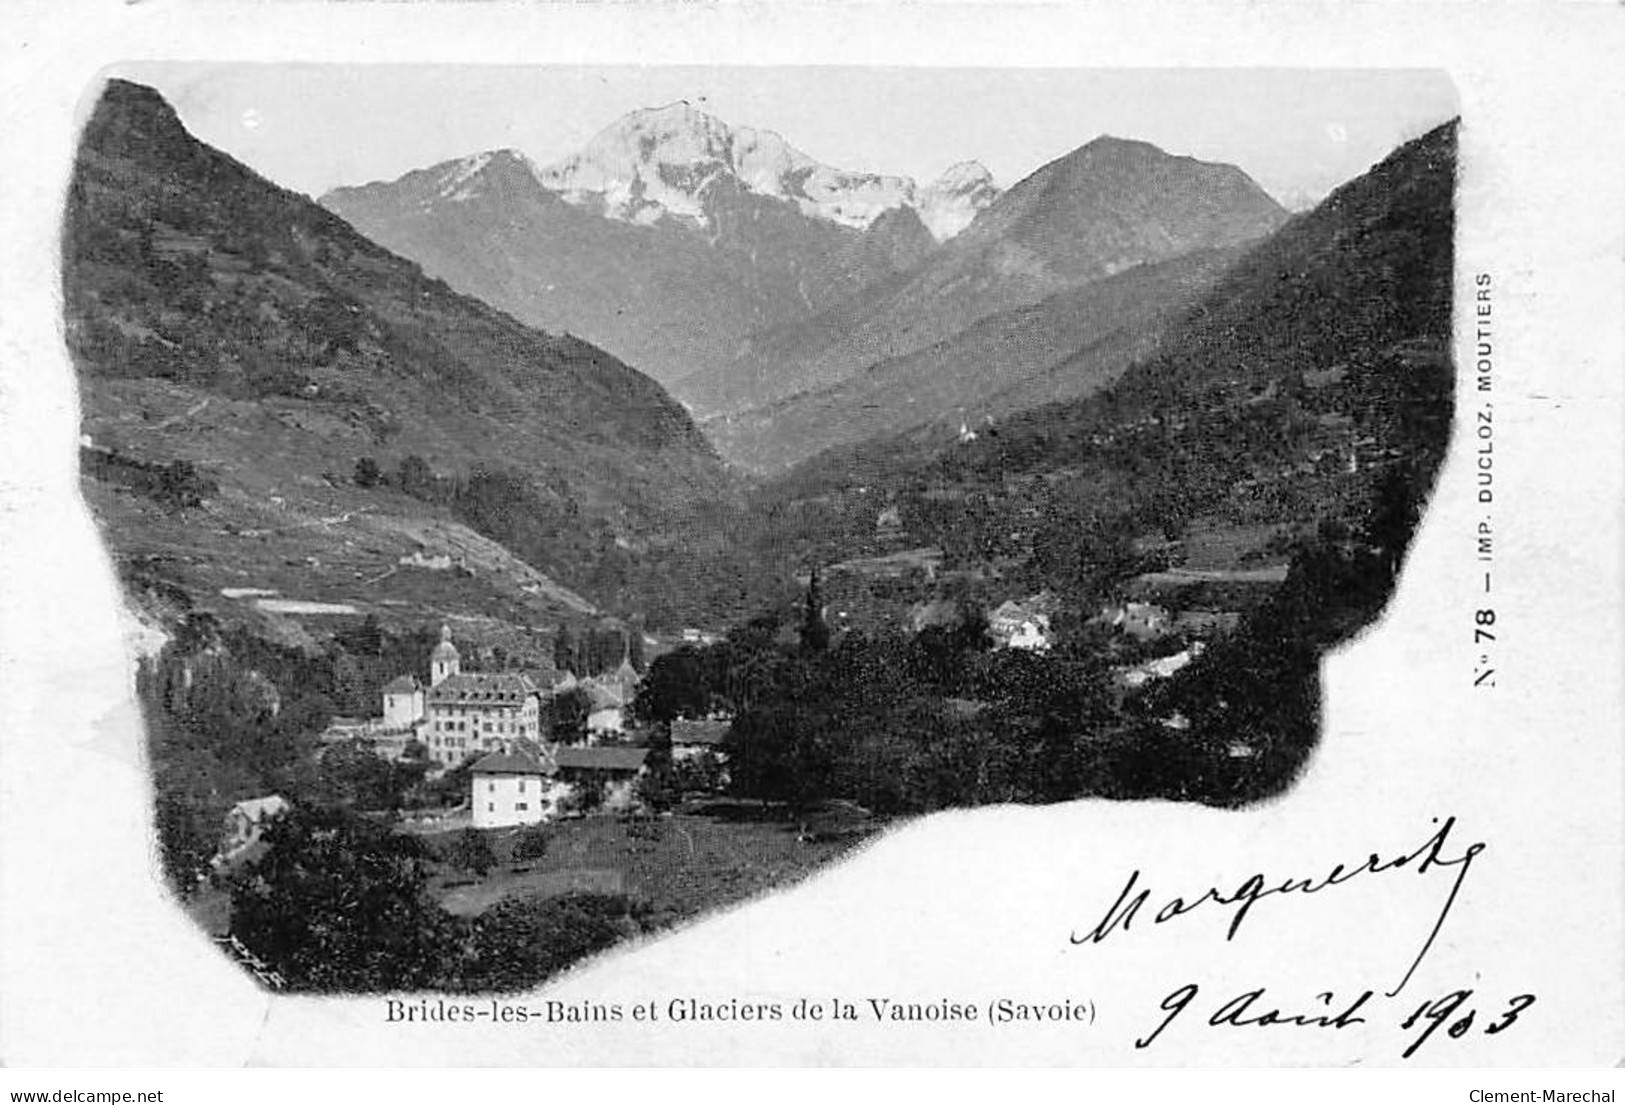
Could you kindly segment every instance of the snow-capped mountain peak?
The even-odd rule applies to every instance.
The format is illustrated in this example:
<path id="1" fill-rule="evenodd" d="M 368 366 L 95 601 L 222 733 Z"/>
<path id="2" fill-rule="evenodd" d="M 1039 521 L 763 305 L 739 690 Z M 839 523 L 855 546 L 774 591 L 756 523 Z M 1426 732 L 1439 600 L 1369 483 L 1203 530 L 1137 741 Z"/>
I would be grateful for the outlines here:
<path id="1" fill-rule="evenodd" d="M 733 136 L 727 125 L 683 101 L 662 107 L 631 112 L 595 135 L 581 151 L 536 173 L 540 182 L 572 203 L 599 207 L 607 217 L 649 224 L 667 215 L 705 222 L 701 193 L 709 182 L 721 173 L 731 173 Z"/>
<path id="2" fill-rule="evenodd" d="M 953 237 L 966 228 L 980 211 L 991 204 L 1000 193 L 989 170 L 978 161 L 963 161 L 951 166 L 935 181 L 920 190 L 916 205 L 922 220 L 938 242 Z"/>
<path id="3" fill-rule="evenodd" d="M 968 192 L 976 189 L 993 185 L 993 177 L 989 170 L 978 161 L 969 160 L 959 162 L 949 167 L 930 187 L 945 192 Z"/>
<path id="4" fill-rule="evenodd" d="M 824 165 L 794 147 L 775 131 L 732 126 L 682 100 L 665 106 L 630 112 L 595 135 L 580 152 L 535 172 L 540 183 L 575 205 L 592 207 L 611 219 L 646 224 L 672 219 L 705 228 L 711 224 L 707 196 L 720 181 L 729 181 L 749 192 L 794 203 L 804 215 L 858 229 L 866 228 L 885 211 L 904 206 L 915 207 L 938 240 L 958 232 L 997 193 L 985 169 L 972 161 L 955 166 L 940 181 L 920 190 L 911 178 L 845 171 Z"/>

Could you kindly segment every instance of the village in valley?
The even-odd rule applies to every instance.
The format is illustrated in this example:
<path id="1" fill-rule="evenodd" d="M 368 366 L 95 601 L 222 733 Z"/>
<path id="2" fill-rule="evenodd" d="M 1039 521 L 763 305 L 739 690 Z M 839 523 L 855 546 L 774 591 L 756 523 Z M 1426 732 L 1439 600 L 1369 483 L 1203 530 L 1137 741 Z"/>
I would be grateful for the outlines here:
<path id="1" fill-rule="evenodd" d="M 606 809 L 626 809 L 633 799 L 629 785 L 643 769 L 647 750 L 627 743 L 627 714 L 640 676 L 627 657 L 610 673 L 578 680 L 573 673 L 551 671 L 465 672 L 449 627 L 445 626 L 431 656 L 427 684 L 411 673 L 401 675 L 382 688 L 382 716 L 355 725 L 350 719 L 336 719 L 324 735 L 325 740 L 357 740 L 369 744 L 378 755 L 397 760 L 411 752 L 429 761 L 435 774 L 468 763 L 473 787 L 469 808 L 476 828 L 502 828 L 556 817 L 563 801 L 576 795 L 569 782 L 571 776 L 604 786 Z M 575 734 L 545 732 L 542 706 L 572 692 L 582 700 L 586 724 Z M 500 800 L 495 797 L 498 779 L 505 781 Z"/>
<path id="2" fill-rule="evenodd" d="M 627 821 L 722 805 L 726 801 L 732 705 L 716 697 L 680 716 L 664 716 L 648 697 L 638 709 L 643 678 L 625 642 L 617 665 L 587 676 L 551 664 L 492 671 L 466 669 L 449 624 L 442 625 L 423 672 L 404 671 L 381 686 L 376 714 L 365 717 L 334 716 L 319 737 L 314 762 L 356 757 L 415 769 L 438 803 L 371 811 L 402 831 L 429 838 L 471 832 L 511 838 L 516 829 L 593 817 Z M 1189 591 L 1220 586 L 1252 592 L 1254 603 L 1284 581 L 1284 569 L 1241 571 L 1186 569 L 1146 573 L 1137 581 L 1143 594 L 1186 595 L 1164 605 L 1124 598 L 1102 606 L 1089 623 L 1095 631 L 1117 641 L 1124 658 L 1111 672 L 1119 697 L 1176 674 L 1202 655 L 1207 641 L 1235 630 L 1241 613 L 1189 607 Z M 1047 592 L 1004 602 L 985 615 L 985 647 L 1044 657 L 1056 647 L 1058 600 Z M 294 807 L 282 794 L 240 800 L 228 810 L 219 849 L 209 864 L 217 879 L 264 855 L 265 831 Z M 957 602 L 917 602 L 907 616 L 912 635 L 960 626 L 967 611 Z M 691 627 L 669 642 L 643 637 L 637 652 L 700 654 L 723 639 Z M 847 830 L 874 827 L 871 812 L 847 803 L 840 810 Z M 824 602 L 807 615 L 818 623 L 843 625 L 851 615 Z M 1185 728 L 1189 722 L 1176 712 L 1161 722 L 1167 729 Z M 1234 743 L 1230 756 L 1249 757 L 1254 750 Z M 838 568 L 863 574 L 863 563 Z"/>
<path id="3" fill-rule="evenodd" d="M 385 913 L 408 899 L 426 927 L 493 918 L 525 918 L 539 908 L 562 932 L 520 956 L 497 950 L 474 974 L 445 974 L 446 948 L 420 953 L 439 988 L 503 988 L 541 977 L 610 942 L 667 925 L 808 873 L 867 839 L 883 823 L 853 804 L 825 803 L 792 821 L 774 804 L 729 796 L 727 710 L 653 721 L 637 699 L 644 680 L 626 648 L 613 668 L 583 676 L 546 665 L 469 671 L 462 657 L 491 653 L 442 626 L 425 665 L 382 683 L 373 716 L 334 716 L 315 738 L 278 757 L 281 789 L 232 802 L 217 823 L 207 818 L 217 786 L 190 789 L 199 803 L 171 822 L 167 800 L 159 804 L 165 831 L 197 838 L 193 852 L 164 858 L 188 911 L 229 956 L 274 990 L 310 984 L 264 951 L 279 940 L 244 919 L 286 893 L 292 913 L 266 923 L 272 932 L 320 930 L 371 897 Z M 237 706 L 251 700 L 264 730 L 301 706 L 274 693 L 261 673 L 237 671 L 230 640 L 218 637 L 181 663 L 147 662 L 142 669 L 143 686 L 177 730 L 193 715 L 208 715 L 224 685 Z M 352 902 L 330 916 L 326 891 L 312 890 L 323 853 L 347 871 Z M 382 985 L 405 968 L 370 965 L 343 976 L 353 985 Z M 692 630 L 663 647 L 694 655 L 717 638 Z M 161 735 L 163 755 L 181 758 Z M 188 802 L 179 787 L 162 798 Z M 210 720 L 211 738 L 224 727 Z"/>
<path id="4" fill-rule="evenodd" d="M 496 671 L 465 670 L 450 627 L 443 624 L 424 674 L 403 673 L 382 686 L 379 714 L 363 718 L 335 716 L 321 733 L 314 757 L 318 764 L 333 750 L 422 768 L 426 782 L 466 776 L 466 789 L 438 792 L 453 804 L 401 813 L 403 827 L 415 833 L 510 829 L 589 815 L 638 816 L 670 811 L 670 801 L 651 800 L 644 787 L 652 768 L 675 770 L 680 794 L 691 802 L 717 798 L 728 788 L 726 740 L 732 713 L 722 704 L 700 717 L 677 717 L 662 723 L 636 717 L 633 708 L 643 676 L 625 653 L 612 671 L 583 677 L 554 667 Z M 292 808 L 288 798 L 275 794 L 240 800 L 227 812 L 219 851 L 210 862 L 217 873 L 231 870 L 244 856 L 260 856 L 259 844 L 267 828 Z M 1043 597 L 1031 603 L 1008 602 L 993 613 L 988 629 L 994 647 L 1047 652 L 1053 639 Z M 1128 619 L 1134 634 L 1154 633 L 1160 608 L 1132 602 L 1102 616 Z M 687 628 L 679 640 L 688 649 L 717 643 L 714 635 Z M 1123 671 L 1124 685 L 1139 686 L 1153 669 Z M 921 609 L 917 620 L 942 612 Z"/>
<path id="5" fill-rule="evenodd" d="M 541 855 L 543 837 L 534 833 L 516 849 L 516 829 L 596 818 L 616 827 L 660 813 L 670 818 L 680 798 L 693 804 L 720 797 L 726 786 L 727 713 L 655 723 L 635 718 L 633 708 L 641 679 L 627 647 L 611 670 L 581 677 L 552 666 L 492 671 L 466 670 L 449 625 L 442 625 L 424 671 L 402 673 L 382 686 L 375 716 L 333 716 L 311 752 L 315 771 L 353 771 L 357 759 L 407 769 L 422 785 L 402 807 L 358 810 L 392 830 L 428 840 L 461 840 L 462 880 L 450 880 L 456 897 L 471 898 L 468 888 L 493 875 L 482 902 L 544 886 L 554 889 L 622 889 L 624 871 L 595 867 L 533 885 L 512 878 Z M 266 857 L 270 830 L 297 807 L 281 793 L 240 800 L 227 811 L 218 848 L 199 889 L 218 888 Z M 691 647 L 714 641 L 711 635 L 688 629 L 682 640 Z M 497 864 L 498 850 L 514 862 Z"/>
<path id="6" fill-rule="evenodd" d="M 959 162 L 935 182 L 832 169 L 768 131 L 730 125 L 685 101 L 633 108 L 564 160 L 542 167 L 517 150 L 488 151 L 309 197 L 199 138 L 160 87 L 121 77 L 105 82 L 80 142 L 63 231 L 65 332 L 82 399 L 81 482 L 143 636 L 134 683 L 145 721 L 159 871 L 185 910 L 264 985 L 307 993 L 510 992 L 533 987 L 599 951 L 803 879 L 911 817 L 984 805 L 1151 799 L 1239 807 L 1284 793 L 1306 768 L 1320 735 L 1321 657 L 1373 623 L 1387 604 L 1449 439 L 1454 400 L 1450 340 L 1455 125 L 1436 95 L 1314 207 L 1289 212 L 1243 169 L 1101 132 L 1056 137 L 1076 147 L 1001 188 L 978 162 Z M 267 96 L 312 85 L 267 71 Z"/>

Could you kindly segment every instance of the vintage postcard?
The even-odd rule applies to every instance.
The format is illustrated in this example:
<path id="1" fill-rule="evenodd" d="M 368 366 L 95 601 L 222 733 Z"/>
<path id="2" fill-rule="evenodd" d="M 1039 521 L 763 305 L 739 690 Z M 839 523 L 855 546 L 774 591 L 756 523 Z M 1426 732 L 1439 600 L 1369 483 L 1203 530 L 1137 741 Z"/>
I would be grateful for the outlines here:
<path id="1" fill-rule="evenodd" d="M 22 1065 L 490 1066 L 823 1065 L 1610 1067 L 1625 1054 L 1620 643 L 1625 206 L 1619 11 L 1606 6 L 1168 7 L 196 4 L 76 5 L 101 28 L 20 7 L 6 88 L 27 110 L 6 122 L 5 510 L 14 556 L 0 610 L 11 719 L 0 760 L 0 1056 Z"/>

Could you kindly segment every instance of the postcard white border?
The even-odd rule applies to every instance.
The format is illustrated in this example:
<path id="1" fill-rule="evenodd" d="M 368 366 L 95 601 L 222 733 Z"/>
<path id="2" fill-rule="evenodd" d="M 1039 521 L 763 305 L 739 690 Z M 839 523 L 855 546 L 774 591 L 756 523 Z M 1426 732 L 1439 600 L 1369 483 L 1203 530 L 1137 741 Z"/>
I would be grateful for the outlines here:
<path id="1" fill-rule="evenodd" d="M 1129 865 L 1192 888 L 1260 866 L 1284 871 L 1421 840 L 1430 816 L 1453 815 L 1490 856 L 1433 956 L 1431 983 L 1474 977 L 1482 987 L 1541 987 L 1541 1018 L 1491 1041 L 1430 1053 L 1430 1064 L 1612 1064 L 1622 1041 L 1621 659 L 1621 378 L 1625 371 L 1625 95 L 1620 8 L 1611 5 L 1232 3 L 690 5 L 14 2 L 6 9 L 1 240 L 0 522 L 13 560 L 0 595 L 0 658 L 12 704 L 0 745 L 0 1051 L 9 1062 L 49 1065 L 1073 1064 L 1322 1065 L 1398 1063 L 1392 1033 L 1363 1043 L 1191 1036 L 1155 1052 L 1133 1052 L 1125 1028 L 1147 1028 L 1168 980 L 1193 971 L 1232 988 L 1282 962 L 1324 964 L 1330 986 L 1388 968 L 1372 917 L 1412 923 L 1427 910 L 1371 898 L 1310 916 L 1285 906 L 1258 939 L 1225 947 L 1208 928 L 1152 938 L 1084 968 L 1064 938 Z M 1380 630 L 1327 663 L 1328 733 L 1305 782 L 1288 798 L 1242 815 L 1150 804 L 956 812 L 913 827 L 827 877 L 573 974 L 557 990 L 567 996 L 846 989 L 1091 992 L 1123 1019 L 1098 1035 L 692 1030 L 548 1037 L 470 1031 L 404 1032 L 381 1023 L 378 1001 L 268 1000 L 226 967 L 151 885 L 147 798 L 111 576 L 75 487 L 76 416 L 55 278 L 57 216 L 75 139 L 74 116 L 99 69 L 120 59 L 161 58 L 366 62 L 1107 66 L 1440 67 L 1452 73 L 1463 102 L 1458 295 L 1475 271 L 1493 272 L 1499 293 L 1500 502 L 1509 513 L 1497 551 L 1515 635 L 1503 651 L 1507 685 L 1492 698 L 1462 691 L 1468 655 L 1456 642 L 1472 610 L 1470 437 L 1461 431 L 1392 612 Z"/>

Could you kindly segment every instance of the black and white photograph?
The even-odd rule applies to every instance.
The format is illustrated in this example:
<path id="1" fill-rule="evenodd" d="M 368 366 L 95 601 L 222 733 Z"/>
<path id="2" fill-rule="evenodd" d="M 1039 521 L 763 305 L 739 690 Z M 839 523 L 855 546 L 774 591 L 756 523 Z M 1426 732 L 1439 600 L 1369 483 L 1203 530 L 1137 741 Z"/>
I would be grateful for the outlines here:
<path id="1" fill-rule="evenodd" d="M 1515 200 L 1482 74 L 1406 51 L 1308 65 L 1247 53 L 1180 64 L 1017 64 L 991 46 L 985 63 L 713 60 L 395 60 L 379 44 L 359 60 L 143 52 L 107 56 L 67 92 L 45 296 L 53 316 L 19 310 L 55 340 L 64 460 L 54 493 L 85 539 L 40 592 L 6 599 L 6 656 L 32 655 L 42 697 L 106 686 L 87 730 L 26 710 L 5 777 L 7 855 L 61 816 L 60 869 L 42 853 L 0 888 L 8 929 L 27 901 L 100 903 L 57 929 L 55 956 L 120 922 L 114 960 L 197 994 L 198 1034 L 172 1047 L 138 1029 L 94 1065 L 1591 1065 L 1621 1054 L 1619 461 L 1620 438 L 1577 436 L 1619 418 L 1620 341 L 1536 366 L 1527 328 L 1555 324 L 1529 250 L 1476 229 L 1564 214 Z M 1617 210 L 1588 245 L 1578 210 L 1569 279 L 1620 254 Z M 32 1064 L 51 1065 L 54 1016 L 10 1035 Z M 97 564 L 93 617 L 47 595 Z M 1547 918 L 1591 917 L 1567 955 Z M 1596 865 L 1591 906 L 1567 883 Z"/>
<path id="2" fill-rule="evenodd" d="M 82 133 L 63 234 L 67 334 L 84 395 L 83 485 L 151 643 L 138 672 L 165 878 L 196 919 L 270 986 L 321 991 L 502 990 L 535 985 L 581 956 L 807 874 L 907 817 L 967 805 L 1145 797 L 1241 806 L 1288 790 L 1319 735 L 1318 657 L 1381 615 L 1446 448 L 1452 416 L 1451 274 L 1456 121 L 1448 82 L 1436 74 L 1211 74 L 1237 108 L 1273 96 L 1308 102 L 1305 125 L 1268 135 L 1292 212 L 1242 169 L 1058 118 L 1041 137 L 1078 145 L 1002 187 L 979 160 L 957 159 L 934 181 L 826 166 L 772 130 L 730 124 L 696 103 L 763 93 L 756 73 L 501 73 L 503 89 L 478 72 L 387 73 L 402 130 L 421 130 L 411 95 L 550 111 L 549 85 L 682 85 L 693 98 L 634 108 L 548 166 L 513 148 L 473 150 L 384 181 L 295 194 L 193 134 L 165 95 L 155 83 L 110 76 Z M 296 140 L 289 167 L 395 133 L 355 74 L 268 68 L 181 73 L 172 83 L 271 160 L 272 130 Z M 1075 75 L 1076 95 L 1178 120 L 1215 91 L 1195 73 Z M 833 84 L 832 130 L 889 84 L 926 85 L 931 120 L 954 80 L 810 71 L 769 77 L 792 99 Z M 1367 107 L 1356 132 L 1374 163 L 1320 195 L 1310 165 L 1363 159 L 1312 104 L 1357 90 Z M 276 114 L 292 98 L 332 136 Z M 1213 149 L 1236 130 L 1210 110 Z"/>

